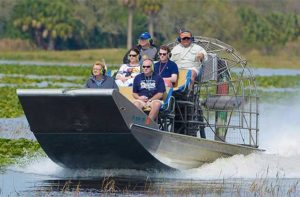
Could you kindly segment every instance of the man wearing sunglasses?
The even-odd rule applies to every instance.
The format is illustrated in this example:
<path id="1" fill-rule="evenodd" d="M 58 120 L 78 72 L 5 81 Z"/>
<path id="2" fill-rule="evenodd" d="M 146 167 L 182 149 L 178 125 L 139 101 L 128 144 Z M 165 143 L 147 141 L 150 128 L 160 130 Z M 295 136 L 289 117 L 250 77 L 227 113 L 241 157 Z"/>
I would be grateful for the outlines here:
<path id="1" fill-rule="evenodd" d="M 179 36 L 178 38 L 179 44 L 174 47 L 171 52 L 172 54 L 171 60 L 172 60 L 177 64 L 179 68 L 192 70 L 191 82 L 191 86 L 194 84 L 195 78 L 199 75 L 200 71 L 200 66 L 201 68 L 203 62 L 207 60 L 207 53 L 204 48 L 195 43 L 193 43 L 193 37 L 191 32 L 187 31 L 182 31 Z"/>
<path id="2" fill-rule="evenodd" d="M 149 117 L 151 120 L 155 121 L 158 115 L 160 107 L 162 103 L 162 101 L 163 95 L 165 91 L 165 87 L 163 79 L 158 75 L 153 72 L 153 61 L 150 59 L 145 59 L 142 64 L 143 72 L 135 77 L 134 79 L 133 86 L 133 96 L 136 100 L 134 102 L 135 106 L 140 109 L 150 108 Z"/>
<path id="3" fill-rule="evenodd" d="M 177 64 L 169 59 L 170 55 L 170 49 L 168 46 L 164 45 L 162 45 L 159 50 L 159 57 L 160 61 L 154 64 L 154 73 L 155 73 L 161 76 L 163 79 L 166 87 L 173 87 L 173 84 L 175 84 L 177 80 L 178 74 L 178 68 Z"/>

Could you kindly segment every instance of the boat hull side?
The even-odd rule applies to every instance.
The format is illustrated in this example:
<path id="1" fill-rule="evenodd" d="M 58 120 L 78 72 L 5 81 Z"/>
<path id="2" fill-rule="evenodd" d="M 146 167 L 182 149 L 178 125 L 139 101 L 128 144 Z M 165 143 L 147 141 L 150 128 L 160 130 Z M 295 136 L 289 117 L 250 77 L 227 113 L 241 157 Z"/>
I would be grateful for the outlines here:
<path id="1" fill-rule="evenodd" d="M 193 137 L 174 133 L 166 132 L 149 128 L 142 126 L 136 125 L 132 125 L 132 132 L 136 139 L 155 157 L 163 163 L 173 168 L 180 169 L 186 169 L 197 168 L 205 163 L 209 163 L 214 161 L 219 158 L 232 156 L 236 154 L 242 154 L 247 155 L 253 152 L 261 151 L 258 149 L 237 145 L 216 141 Z"/>

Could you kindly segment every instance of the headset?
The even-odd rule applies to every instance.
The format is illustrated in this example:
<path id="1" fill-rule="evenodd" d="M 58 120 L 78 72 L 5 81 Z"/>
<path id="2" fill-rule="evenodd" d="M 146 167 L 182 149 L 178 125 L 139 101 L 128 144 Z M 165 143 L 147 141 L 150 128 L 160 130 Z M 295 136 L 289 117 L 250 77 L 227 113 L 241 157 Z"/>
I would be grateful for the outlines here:
<path id="1" fill-rule="evenodd" d="M 98 65 L 101 66 L 101 70 L 99 71 L 101 71 L 101 75 L 105 76 L 103 75 L 105 75 L 107 70 L 107 66 L 104 64 L 98 61 L 94 63 L 91 70 L 91 73 L 94 77 L 93 70 L 94 65 Z"/>
<path id="2" fill-rule="evenodd" d="M 185 31 L 180 31 L 178 38 L 177 36 L 177 41 L 180 42 L 181 42 L 181 37 L 179 36 L 183 33 L 190 33 L 191 37 L 191 42 L 194 42 L 194 38 L 191 32 L 189 31 L 187 31 L 183 30 Z"/>

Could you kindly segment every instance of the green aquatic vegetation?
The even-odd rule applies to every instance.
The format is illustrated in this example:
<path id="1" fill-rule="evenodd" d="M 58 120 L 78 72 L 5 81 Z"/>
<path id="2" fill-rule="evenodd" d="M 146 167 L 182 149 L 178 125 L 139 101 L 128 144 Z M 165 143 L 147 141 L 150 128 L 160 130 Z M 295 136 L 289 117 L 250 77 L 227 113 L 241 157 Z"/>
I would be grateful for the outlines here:
<path id="1" fill-rule="evenodd" d="M 50 75 L 69 76 L 79 76 L 86 77 L 90 76 L 91 68 L 92 67 L 82 66 L 40 66 L 20 65 L 0 65 L 0 73 L 5 74 L 12 74 L 29 75 L 27 74 L 36 75 Z M 116 67 L 110 67 L 109 69 L 113 70 L 114 69 L 119 69 Z"/>
<path id="2" fill-rule="evenodd" d="M 41 78 L 37 79 L 26 78 L 26 76 L 22 77 L 6 77 L 8 76 L 0 78 L 0 83 L 11 84 L 31 84 L 45 82 L 52 84 L 59 83 L 69 83 L 80 84 L 84 84 L 87 79 L 85 78 L 78 79 L 80 78 L 72 79 L 64 79 L 63 77 L 58 79 L 45 78 Z"/>
<path id="3" fill-rule="evenodd" d="M 271 102 L 269 103 L 277 102 L 288 99 L 290 100 L 291 98 L 296 97 L 300 94 L 300 91 L 288 92 L 284 91 L 276 92 L 268 92 L 259 90 L 258 93 L 259 96 L 261 101 L 266 103 Z"/>
<path id="4" fill-rule="evenodd" d="M 90 68 L 85 66 L 35 66 L 25 65 L 27 66 L 21 65 L 0 65 L 0 73 L 5 74 L 20 74 L 25 75 L 29 74 L 34 75 L 55 75 L 74 76 L 89 76 L 90 74 Z"/>
<path id="5" fill-rule="evenodd" d="M 5 118 L 16 117 L 21 115 L 24 113 L 17 97 L 16 90 L 16 88 L 8 87 L 0 87 L 0 116 L 1 118 Z"/>
<path id="6" fill-rule="evenodd" d="M 16 93 L 16 89 L 18 88 L 20 89 L 25 88 L 23 89 L 34 88 L 42 89 L 36 86 L 19 86 L 17 87 L 0 87 L 0 118 L 10 118 L 17 117 L 24 114 L 23 110 L 20 103 Z M 62 88 L 64 87 L 53 84 L 49 83 L 47 87 L 43 87 L 46 88 Z M 79 87 L 75 85 L 71 87 L 68 87 L 68 89 L 77 88 Z"/>
<path id="7" fill-rule="evenodd" d="M 19 159 L 25 156 L 33 156 L 37 154 L 37 153 L 44 154 L 40 146 L 37 141 L 25 139 L 6 139 L 0 138 L 0 167 L 11 164 L 15 164 L 18 160 Z"/>
<path id="8" fill-rule="evenodd" d="M 256 77 L 257 85 L 260 87 L 268 87 L 283 88 L 300 87 L 300 75 L 297 75 L 293 76 L 271 76 L 265 77 L 267 76 L 261 77 L 263 76 L 258 76 Z"/>

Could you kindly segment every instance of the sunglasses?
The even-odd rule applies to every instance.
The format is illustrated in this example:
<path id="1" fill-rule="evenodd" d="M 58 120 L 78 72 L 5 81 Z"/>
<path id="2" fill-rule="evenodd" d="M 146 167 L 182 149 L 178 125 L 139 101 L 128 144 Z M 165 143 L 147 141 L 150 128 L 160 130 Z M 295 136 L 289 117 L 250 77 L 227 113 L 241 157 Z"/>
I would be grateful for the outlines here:
<path id="1" fill-rule="evenodd" d="M 143 66 L 143 68 L 150 68 L 152 66 Z"/>
<path id="2" fill-rule="evenodd" d="M 159 53 L 160 56 L 166 56 L 168 54 L 166 53 Z"/>
<path id="3" fill-rule="evenodd" d="M 188 37 L 184 37 L 184 38 L 181 39 L 183 40 L 190 40 L 192 38 Z"/>
<path id="4" fill-rule="evenodd" d="M 138 55 L 135 55 L 129 54 L 129 57 L 136 57 Z"/>

